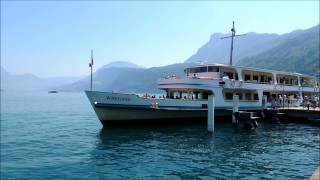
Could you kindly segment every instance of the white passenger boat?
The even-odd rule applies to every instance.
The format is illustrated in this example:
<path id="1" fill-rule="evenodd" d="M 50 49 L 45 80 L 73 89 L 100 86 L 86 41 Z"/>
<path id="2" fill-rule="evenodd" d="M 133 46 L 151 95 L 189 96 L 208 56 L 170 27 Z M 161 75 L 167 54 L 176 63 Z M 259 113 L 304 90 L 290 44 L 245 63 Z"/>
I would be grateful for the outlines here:
<path id="1" fill-rule="evenodd" d="M 139 121 L 156 122 L 170 120 L 204 119 L 207 115 L 207 100 L 209 95 L 213 95 L 215 100 L 215 116 L 225 116 L 232 108 L 232 100 L 234 95 L 238 95 L 239 99 L 239 110 L 257 110 L 261 109 L 263 95 L 267 96 L 269 106 L 289 104 L 298 106 L 302 103 L 305 96 L 314 98 L 319 97 L 319 81 L 314 77 L 301 74 L 253 68 L 219 64 L 204 64 L 191 67 L 185 69 L 185 77 L 169 76 L 158 81 L 158 88 L 165 91 L 164 97 L 151 97 L 147 95 L 142 97 L 135 94 L 127 94 L 108 92 L 85 91 L 88 98 L 99 119 L 103 125 L 121 122 L 128 122 Z"/>

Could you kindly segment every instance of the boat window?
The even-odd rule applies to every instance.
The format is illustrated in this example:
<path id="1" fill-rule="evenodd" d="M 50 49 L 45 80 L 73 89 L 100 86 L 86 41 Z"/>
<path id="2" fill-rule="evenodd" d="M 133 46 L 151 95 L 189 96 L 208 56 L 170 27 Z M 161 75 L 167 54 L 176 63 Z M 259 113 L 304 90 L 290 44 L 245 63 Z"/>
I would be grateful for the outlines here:
<path id="1" fill-rule="evenodd" d="M 306 83 L 305 79 L 303 78 L 300 79 L 301 86 L 304 86 Z"/>
<path id="2" fill-rule="evenodd" d="M 254 100 L 259 100 L 259 97 L 257 93 L 255 93 L 254 96 Z"/>
<path id="3" fill-rule="evenodd" d="M 190 73 L 197 73 L 197 68 L 190 68 Z"/>
<path id="4" fill-rule="evenodd" d="M 211 66 L 208 67 L 208 72 L 219 72 L 219 67 Z"/>
<path id="5" fill-rule="evenodd" d="M 199 93 L 201 92 L 194 92 L 195 96 L 195 99 L 199 99 Z"/>
<path id="6" fill-rule="evenodd" d="M 207 67 L 197 67 L 193 68 L 190 68 L 190 73 L 196 73 L 207 72 Z"/>
<path id="7" fill-rule="evenodd" d="M 252 100 L 251 93 L 245 93 L 245 100 Z"/>
<path id="8" fill-rule="evenodd" d="M 208 96 L 213 94 L 213 93 L 208 91 L 204 91 L 203 94 L 203 99 L 208 99 Z"/>
<path id="9" fill-rule="evenodd" d="M 234 79 L 234 75 L 233 72 L 223 72 L 222 75 L 222 77 L 226 77 L 226 76 L 230 79 Z"/>
<path id="10" fill-rule="evenodd" d="M 245 81 L 247 81 L 251 80 L 251 76 L 249 74 L 245 74 Z"/>
<path id="11" fill-rule="evenodd" d="M 200 72 L 207 72 L 207 67 L 200 67 Z"/>
<path id="12" fill-rule="evenodd" d="M 235 94 L 239 96 L 239 100 L 242 100 L 243 98 L 243 97 L 242 93 L 237 93 Z"/>
<path id="13" fill-rule="evenodd" d="M 227 74 L 230 79 L 235 79 L 233 77 L 233 73 L 230 72 L 228 73 Z"/>
<path id="14" fill-rule="evenodd" d="M 285 80 L 285 84 L 289 84 L 289 79 L 287 77 Z"/>
<path id="15" fill-rule="evenodd" d="M 258 75 L 253 75 L 253 80 L 258 81 Z"/>
<path id="16" fill-rule="evenodd" d="M 200 107 L 204 108 L 208 108 L 208 105 L 206 104 L 202 104 L 202 106 Z"/>
<path id="17" fill-rule="evenodd" d="M 225 98 L 228 100 L 232 100 L 233 98 L 233 93 L 228 92 L 226 93 L 225 94 Z"/>
<path id="18" fill-rule="evenodd" d="M 282 85 L 284 82 L 283 78 L 279 78 L 279 81 Z"/>
<path id="19" fill-rule="evenodd" d="M 265 76 L 261 75 L 260 80 L 261 78 L 261 82 L 265 82 L 266 80 Z"/>

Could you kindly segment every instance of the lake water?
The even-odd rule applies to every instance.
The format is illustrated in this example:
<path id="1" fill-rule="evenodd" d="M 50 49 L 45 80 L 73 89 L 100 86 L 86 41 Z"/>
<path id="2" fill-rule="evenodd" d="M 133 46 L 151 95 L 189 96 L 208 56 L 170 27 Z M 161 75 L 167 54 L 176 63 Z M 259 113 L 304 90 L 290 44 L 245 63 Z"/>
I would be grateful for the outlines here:
<path id="1" fill-rule="evenodd" d="M 281 125 L 261 124 L 257 130 L 248 132 L 240 129 L 233 129 L 229 123 L 216 123 L 214 136 L 206 132 L 206 125 L 159 127 L 103 128 L 97 118 L 84 93 L 67 93 L 49 94 L 44 92 L 34 93 L 17 93 L 1 92 L 1 179 L 130 179 L 284 179 L 308 179 L 320 164 L 320 128 L 301 124 L 285 124 Z"/>

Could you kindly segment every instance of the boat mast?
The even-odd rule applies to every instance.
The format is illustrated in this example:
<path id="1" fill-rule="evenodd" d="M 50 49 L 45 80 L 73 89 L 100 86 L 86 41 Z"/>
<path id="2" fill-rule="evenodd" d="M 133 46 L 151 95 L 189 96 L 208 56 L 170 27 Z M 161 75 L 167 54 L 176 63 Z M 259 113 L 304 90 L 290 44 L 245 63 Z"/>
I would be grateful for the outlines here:
<path id="1" fill-rule="evenodd" d="M 93 50 L 91 50 L 91 63 L 90 61 L 89 66 L 91 70 L 91 74 L 90 78 L 91 76 L 90 81 L 90 91 L 92 91 L 92 79 L 93 65 L 94 64 L 93 59 Z"/>
<path id="2" fill-rule="evenodd" d="M 230 38 L 231 38 L 231 43 L 230 54 L 230 58 L 229 65 L 230 65 L 234 64 L 232 63 L 233 55 L 233 41 L 234 37 L 239 36 L 245 35 L 247 34 L 235 35 L 235 33 L 236 33 L 234 25 L 234 20 L 233 23 L 231 31 L 231 36 L 222 37 L 221 39 Z"/>
<path id="3" fill-rule="evenodd" d="M 233 22 L 233 26 L 231 30 L 232 35 L 231 36 L 231 43 L 230 56 L 230 60 L 229 64 L 232 65 L 232 61 L 233 47 L 233 39 L 235 35 L 234 20 Z"/>

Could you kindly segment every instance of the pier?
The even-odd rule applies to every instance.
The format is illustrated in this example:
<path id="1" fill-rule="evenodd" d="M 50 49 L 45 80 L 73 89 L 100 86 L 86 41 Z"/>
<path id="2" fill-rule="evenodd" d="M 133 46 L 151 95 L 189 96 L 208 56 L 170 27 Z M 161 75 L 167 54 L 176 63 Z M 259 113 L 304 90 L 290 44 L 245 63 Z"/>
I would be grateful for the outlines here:
<path id="1" fill-rule="evenodd" d="M 268 115 L 277 114 L 280 119 L 280 120 L 286 118 L 288 122 L 299 123 L 314 125 L 320 126 L 320 108 L 318 107 L 316 108 L 308 109 L 301 107 L 288 107 L 290 108 L 285 108 L 267 109 L 267 111 L 266 111 Z"/>
<path id="2" fill-rule="evenodd" d="M 275 124 L 282 123 L 296 123 L 307 124 L 311 125 L 320 126 L 320 107 L 316 107 L 312 108 L 308 107 L 281 107 L 267 108 L 267 97 L 265 96 L 262 97 L 262 102 L 261 109 L 249 110 L 239 110 L 239 98 L 236 94 L 233 97 L 233 104 L 232 109 L 228 109 L 229 113 L 225 114 L 230 118 L 231 118 L 231 122 L 234 127 L 243 127 L 246 129 L 254 129 L 258 127 L 258 121 L 263 122 Z M 208 123 L 212 121 L 210 115 L 209 111 L 211 107 L 209 104 L 208 108 Z M 209 99 L 208 104 L 211 103 Z M 209 129 L 209 123 L 208 126 Z"/>
<path id="3" fill-rule="evenodd" d="M 320 108 L 310 109 L 308 110 L 301 107 L 298 107 L 294 108 L 280 108 L 270 109 L 270 108 L 258 110 L 239 111 L 237 116 L 233 115 L 236 113 L 232 112 L 232 124 L 235 125 L 234 117 L 238 117 L 236 121 L 237 122 L 236 124 L 240 123 L 244 121 L 248 121 L 249 119 L 253 120 L 257 120 L 265 122 L 274 124 L 281 123 L 298 123 L 311 125 L 320 126 Z"/>

